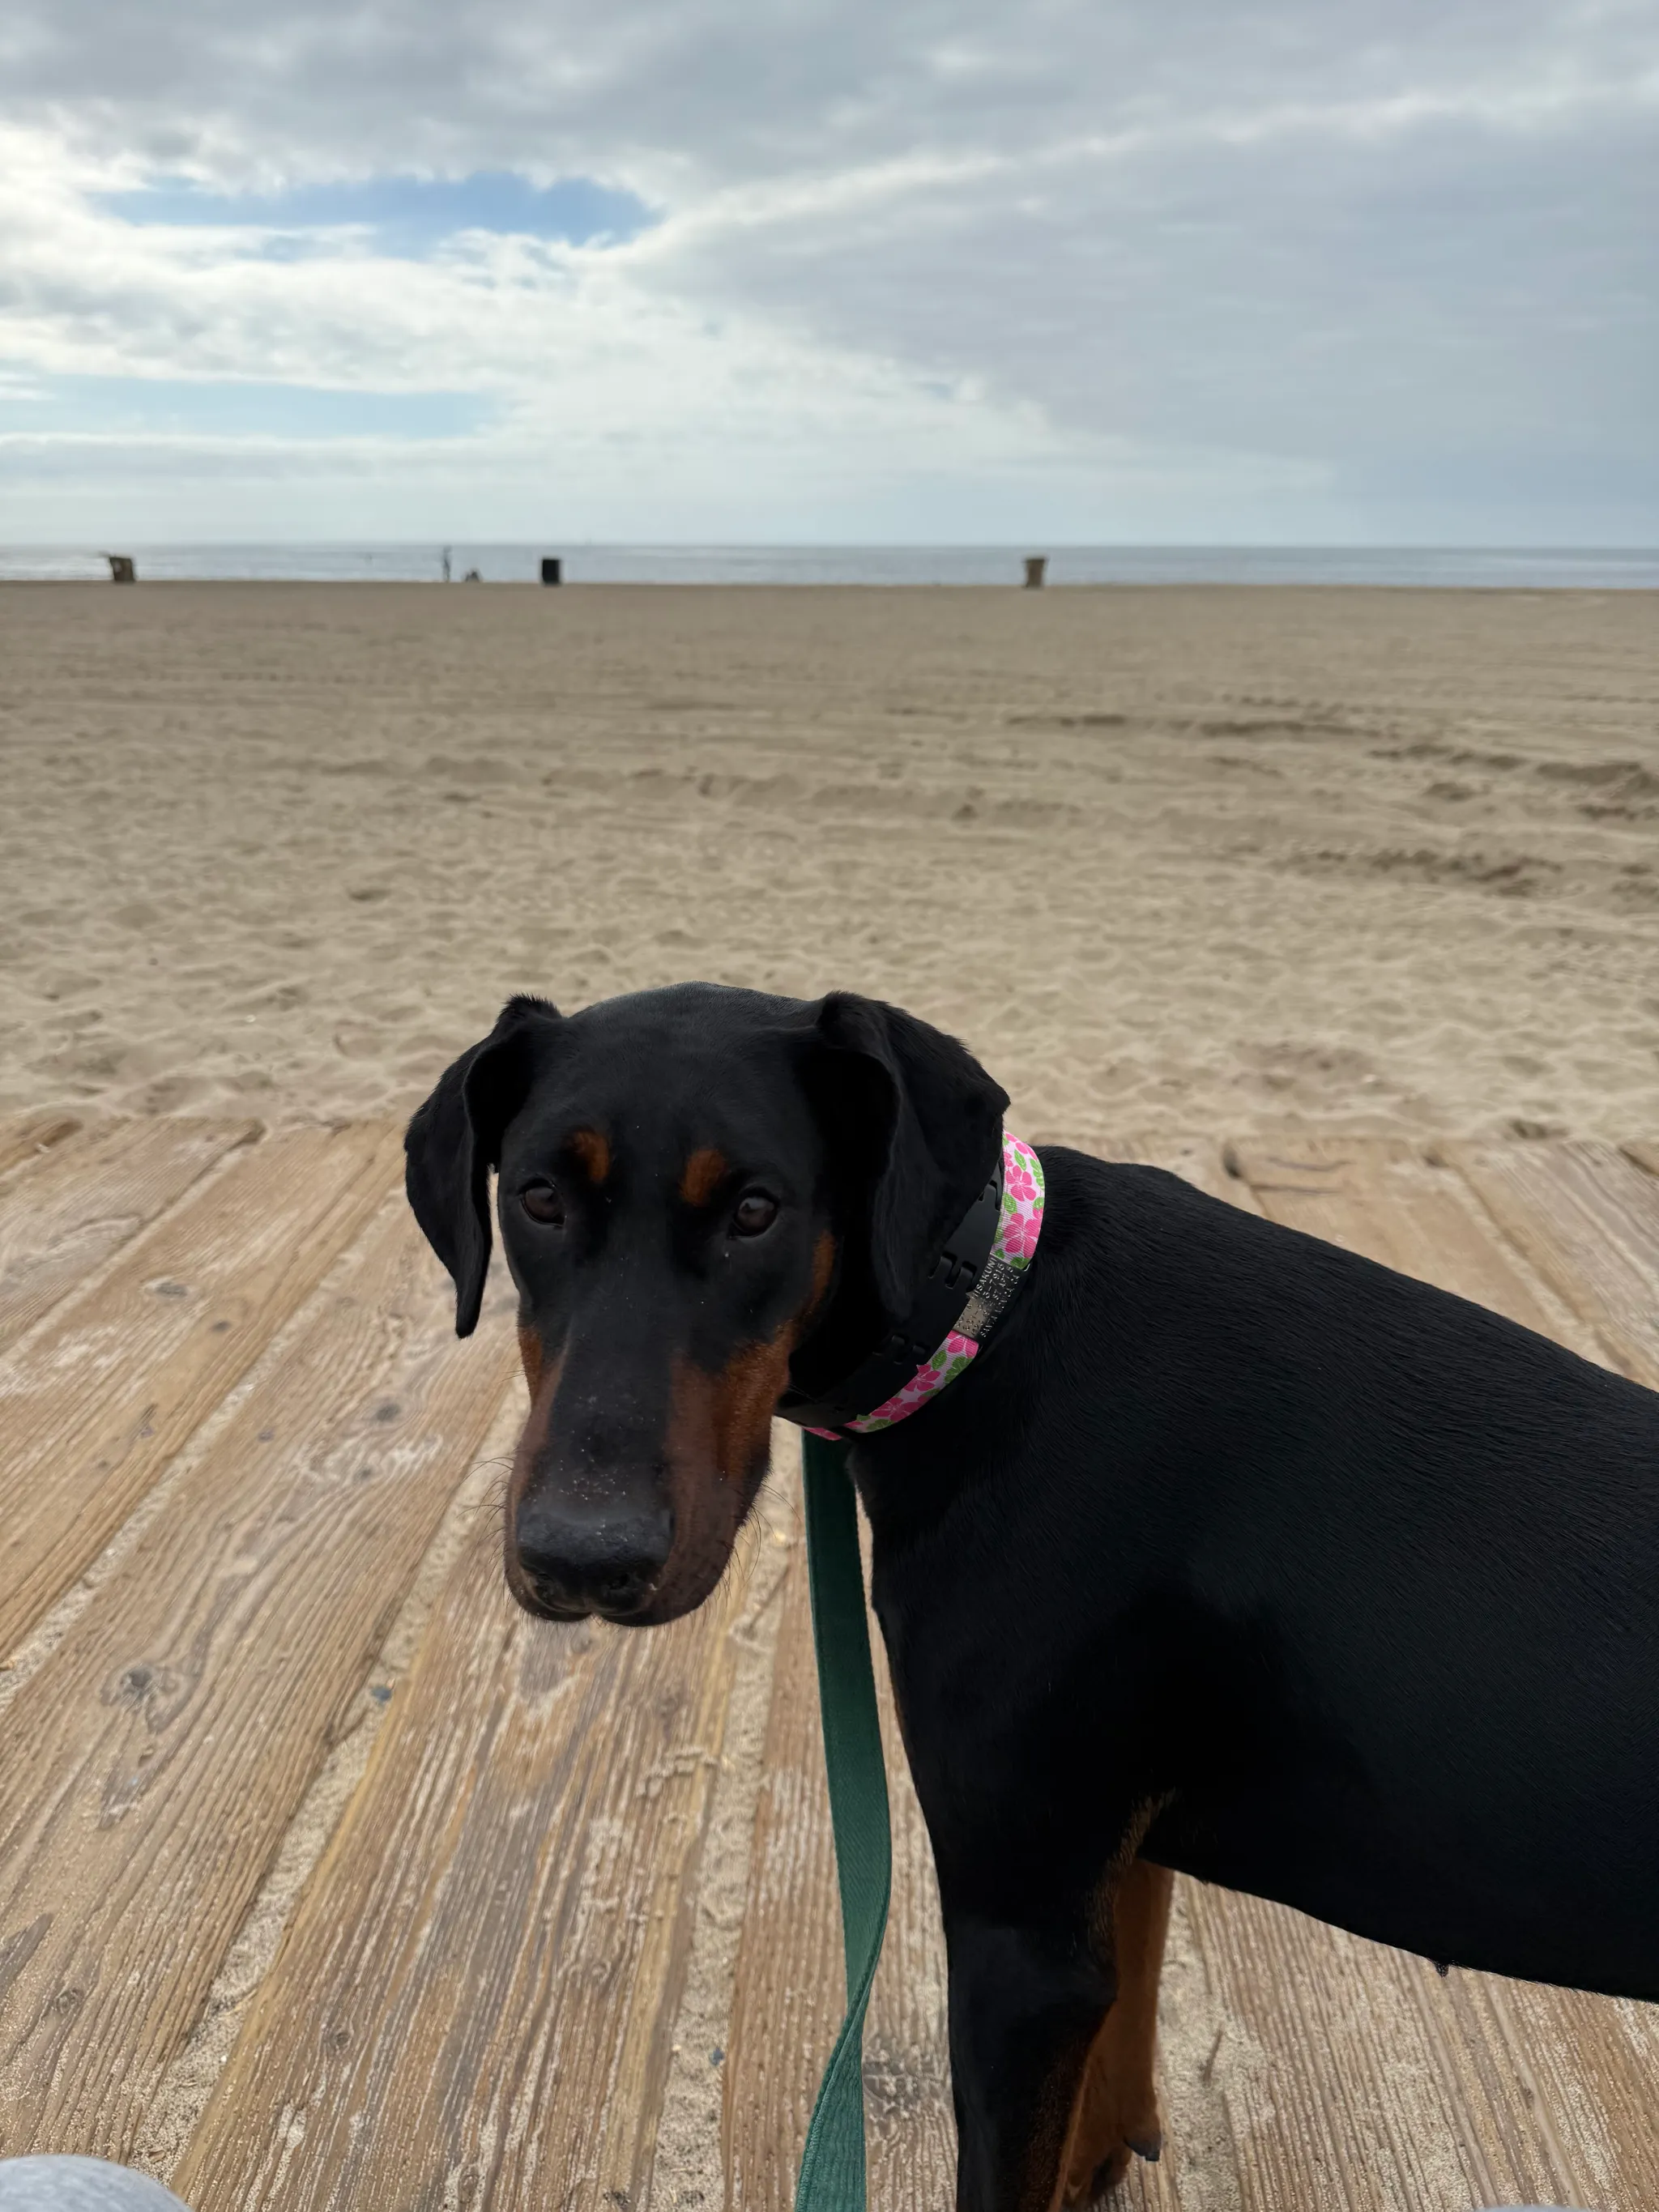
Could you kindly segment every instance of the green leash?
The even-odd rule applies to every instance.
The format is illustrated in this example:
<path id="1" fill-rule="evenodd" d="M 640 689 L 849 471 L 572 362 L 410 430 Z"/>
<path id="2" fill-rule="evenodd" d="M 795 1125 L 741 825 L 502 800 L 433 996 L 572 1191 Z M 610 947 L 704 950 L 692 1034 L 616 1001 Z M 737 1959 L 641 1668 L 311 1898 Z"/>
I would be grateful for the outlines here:
<path id="1" fill-rule="evenodd" d="M 890 1899 L 891 1854 L 886 1781 L 867 1627 L 854 1490 L 846 1465 L 850 1446 L 805 1433 L 803 1437 L 804 1481 L 811 1599 L 826 1760 L 842 1917 L 848 1996 L 847 2014 L 823 2075 L 802 2154 L 794 2212 L 866 2212 L 866 2176 L 862 2057 L 865 2014 L 884 1934 Z"/>

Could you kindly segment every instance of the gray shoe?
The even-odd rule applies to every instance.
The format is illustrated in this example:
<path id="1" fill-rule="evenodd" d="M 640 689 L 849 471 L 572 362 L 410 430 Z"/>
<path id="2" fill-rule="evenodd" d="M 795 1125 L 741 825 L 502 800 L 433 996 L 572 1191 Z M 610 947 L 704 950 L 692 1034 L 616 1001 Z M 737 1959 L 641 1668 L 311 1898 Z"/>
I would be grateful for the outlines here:
<path id="1" fill-rule="evenodd" d="M 40 2155 L 0 2160 L 0 2212 L 189 2212 L 178 2197 L 149 2176 L 100 2160 L 70 2155 Z"/>

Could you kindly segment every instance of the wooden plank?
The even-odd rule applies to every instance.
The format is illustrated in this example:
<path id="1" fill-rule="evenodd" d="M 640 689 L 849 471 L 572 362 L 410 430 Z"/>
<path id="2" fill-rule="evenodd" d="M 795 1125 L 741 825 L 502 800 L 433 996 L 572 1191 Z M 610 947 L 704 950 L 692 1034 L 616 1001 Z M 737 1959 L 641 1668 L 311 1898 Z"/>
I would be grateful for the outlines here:
<path id="1" fill-rule="evenodd" d="M 812 1641 L 805 1545 L 798 1542 L 788 1564 L 785 1586 L 725 2065 L 721 2142 L 729 2212 L 787 2212 L 817 2087 L 844 2009 L 845 1981 Z M 908 1854 L 898 1845 L 896 1816 L 895 1887 Z M 933 2174 L 933 2204 L 951 2201 Z M 890 1797 L 902 1804 L 890 1756 Z M 882 1972 L 890 1964 L 895 1933 L 890 1929 Z M 887 2207 L 871 2174 L 871 2202 Z"/>
<path id="2" fill-rule="evenodd" d="M 888 1940 L 874 1985 L 866 2025 L 864 2069 L 869 2132 L 868 2166 L 871 2201 L 877 2205 L 928 2212 L 954 2201 L 956 2133 L 948 2056 L 947 1962 L 931 1843 L 910 1777 L 879 1629 L 872 1613 L 870 1626 L 890 1784 L 893 1847 L 892 1894 Z M 813 1774 L 824 1795 L 821 1817 L 829 1817 L 821 1732 L 815 1730 Z M 844 2000 L 844 1970 L 838 1966 L 828 1982 L 832 1996 Z M 796 2137 L 790 2155 L 792 2179 L 802 2137 Z M 817 1723 L 816 1674 L 809 1701 Z"/>
<path id="3" fill-rule="evenodd" d="M 398 1198 L 331 1275 L 287 1346 L 144 1530 L 130 1557 L 0 1719 L 6 1810 L 0 1816 L 0 1940 L 6 2031 L 0 2041 L 0 2139 L 9 2150 L 76 2151 L 119 2160 L 130 2154 L 167 2065 L 185 2041 L 282 1835 L 348 1711 L 447 1505 L 512 1380 L 511 1297 L 501 1297 L 488 1339 L 464 1347 L 453 1340 L 451 1296 Z"/>
<path id="4" fill-rule="evenodd" d="M 159 1119 L 111 1122 L 70 1147 L 53 1149 L 30 1176 L 9 1187 L 0 1214 L 0 1350 L 12 1344 L 87 1275 L 156 1218 L 228 1151 L 252 1142 L 261 1132 L 258 1122 Z"/>
<path id="5" fill-rule="evenodd" d="M 1494 2019 L 1485 2039 L 1501 2057 L 1507 2051 L 1521 2090 L 1562 2136 L 1560 2164 L 1577 2177 L 1561 2200 L 1596 2205 L 1606 2212 L 1650 2212 L 1659 2201 L 1659 2137 L 1655 2087 L 1659 2081 L 1659 2007 L 1522 1983 L 1454 1976 L 1449 1989 L 1474 2011 L 1489 2008 Z"/>
<path id="6" fill-rule="evenodd" d="M 513 1607 L 501 1583 L 498 1520 L 487 1513 L 447 1587 L 342 1827 L 318 1872 L 173 2183 L 188 2202 L 223 2212 L 280 2203 L 283 2212 L 360 2212 L 364 2205 L 544 2212 L 548 2205 L 634 2207 L 647 2183 L 692 1922 L 701 1839 L 721 1747 L 742 1593 L 738 1575 L 688 1620 L 643 1634 L 595 1624 L 565 1629 L 533 1622 Z"/>
<path id="7" fill-rule="evenodd" d="M 818 2080 L 844 2014 L 845 1979 L 804 1546 L 796 1546 L 787 1576 L 726 2063 L 721 2135 L 726 2206 L 746 2212 L 787 2212 Z M 872 1614 L 870 1625 L 887 1761 L 893 1843 L 893 1884 L 889 1929 L 866 2026 L 865 2068 L 869 2199 L 885 2212 L 929 2212 L 954 2198 L 955 2142 L 948 2057 L 945 1947 L 929 1839 L 904 1757 L 879 1630 Z"/>
<path id="8" fill-rule="evenodd" d="M 0 1176 L 5 1176 L 31 1163 L 38 1161 L 82 1127 L 79 1117 L 64 1111 L 49 1110 L 21 1114 L 0 1121 Z"/>
<path id="9" fill-rule="evenodd" d="M 1453 1166 L 1432 1161 L 1410 1143 L 1387 1139 L 1309 1137 L 1294 1141 L 1242 1142 L 1232 1149 L 1237 1162 L 1268 1217 L 1492 1309 L 1540 1333 L 1559 1335 L 1565 1317 L 1548 1306 L 1524 1268 L 1491 1232 L 1480 1207 L 1472 1205 Z M 1595 1350 L 1586 1331 L 1568 1338 L 1581 1352 Z"/>
<path id="10" fill-rule="evenodd" d="M 1160 2014 L 1163 2085 L 1173 2171 L 1182 2205 L 1229 2204 L 1242 2212 L 1278 2212 L 1286 2205 L 1318 2205 L 1323 2212 L 1467 2212 L 1471 2204 L 1596 2203 L 1577 2162 L 1564 2159 L 1515 2048 L 1473 2014 L 1466 2000 L 1475 1984 L 1491 1994 L 1508 1986 L 1458 1974 L 1443 1983 L 1426 1962 L 1370 1944 L 1272 1905 L 1183 1881 L 1179 1883 Z"/>
<path id="11" fill-rule="evenodd" d="M 722 2146 L 727 2204 L 750 2212 L 788 2207 L 817 2082 L 844 2011 L 845 1984 L 804 1546 L 798 1546 L 787 1570 L 725 2070 Z M 865 2066 L 870 2201 L 885 2207 L 937 2206 L 952 2196 L 955 2146 L 945 2035 L 944 1946 L 928 1840 L 897 1736 L 890 1681 L 873 1617 L 871 1626 L 888 1763 L 894 1847 L 893 1907 L 866 2027 Z"/>
<path id="12" fill-rule="evenodd" d="M 1498 1146 L 1457 1145 L 1446 1148 L 1502 1228 L 1563 1298 L 1583 1316 L 1613 1359 L 1637 1381 L 1659 1388 L 1659 1182 L 1611 1145 L 1583 1141 Z"/>
<path id="13" fill-rule="evenodd" d="M 231 1389 L 387 1194 L 398 1176 L 397 1131 L 376 1125 L 288 1132 L 253 1146 L 136 1241 L 106 1278 L 73 1300 L 21 1352 L 0 1362 L 0 1419 L 7 1442 L 0 1472 L 0 1655 L 5 1655 L 92 1561 L 176 1452 Z"/>
<path id="14" fill-rule="evenodd" d="M 1162 2072 L 1172 2156 L 1184 2203 L 1217 2202 L 1217 2168 L 1231 2165 L 1233 2182 L 1219 2200 L 1254 2212 L 1305 2203 L 1342 2212 L 1460 2212 L 1474 2203 L 1594 2203 L 1604 2212 L 1643 2212 L 1659 2199 L 1659 2143 L 1652 2120 L 1654 2066 L 1659 2057 L 1659 2009 L 1455 1971 L 1443 1981 L 1427 1962 L 1353 1938 L 1278 1906 L 1181 1881 L 1161 2007 Z"/>

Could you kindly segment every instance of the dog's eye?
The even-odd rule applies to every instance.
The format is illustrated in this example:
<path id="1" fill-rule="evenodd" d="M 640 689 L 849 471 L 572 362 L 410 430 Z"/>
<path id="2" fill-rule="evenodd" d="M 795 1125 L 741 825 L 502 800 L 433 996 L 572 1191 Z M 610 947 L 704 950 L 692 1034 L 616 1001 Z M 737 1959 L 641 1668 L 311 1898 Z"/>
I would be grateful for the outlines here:
<path id="1" fill-rule="evenodd" d="M 521 1206 L 532 1220 L 546 1225 L 562 1225 L 565 1218 L 564 1207 L 559 1194 L 551 1184 L 544 1181 L 538 1181 L 527 1185 L 520 1195 Z"/>
<path id="2" fill-rule="evenodd" d="M 733 1233 L 744 1237 L 758 1237 L 771 1225 L 779 1211 L 778 1201 L 763 1192 L 750 1191 L 740 1199 L 731 1218 Z"/>

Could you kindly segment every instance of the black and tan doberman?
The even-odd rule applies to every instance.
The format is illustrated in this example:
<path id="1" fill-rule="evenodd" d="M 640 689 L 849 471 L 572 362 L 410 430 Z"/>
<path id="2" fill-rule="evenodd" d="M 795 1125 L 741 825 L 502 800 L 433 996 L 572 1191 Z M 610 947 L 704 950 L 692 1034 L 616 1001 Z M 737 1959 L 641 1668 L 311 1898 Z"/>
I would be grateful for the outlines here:
<path id="1" fill-rule="evenodd" d="M 1659 1999 L 1659 1397 L 1490 1312 L 1200 1194 L 1169 1174 L 1045 1146 L 1042 1244 L 977 1357 L 912 1417 L 859 1438 L 852 1465 L 872 1528 L 874 1595 L 937 1865 L 949 1947 L 951 2040 L 963 2212 L 1037 2212 L 1095 2197 L 1159 2144 L 1152 2043 L 1171 1869 L 1272 1899 L 1443 1963 Z M 765 1472 L 774 1411 L 833 1406 L 840 1381 L 934 1326 L 949 1249 L 997 1176 L 1006 1094 L 959 1044 L 896 1008 L 842 994 L 813 1003 L 691 984 L 597 1004 L 572 1017 L 522 998 L 449 1070 L 410 1125 L 407 1188 L 419 1222 L 455 1280 L 460 1333 L 475 1325 L 490 1250 L 491 1171 L 532 1402 L 511 1481 L 505 1548 L 511 1590 L 534 1613 L 650 1625 L 684 1613 L 714 1589 Z"/>

